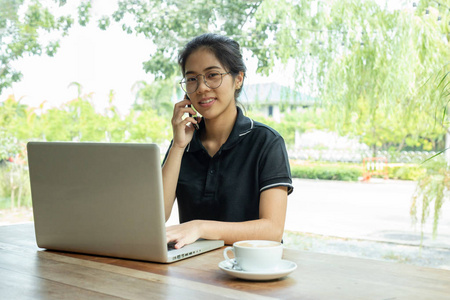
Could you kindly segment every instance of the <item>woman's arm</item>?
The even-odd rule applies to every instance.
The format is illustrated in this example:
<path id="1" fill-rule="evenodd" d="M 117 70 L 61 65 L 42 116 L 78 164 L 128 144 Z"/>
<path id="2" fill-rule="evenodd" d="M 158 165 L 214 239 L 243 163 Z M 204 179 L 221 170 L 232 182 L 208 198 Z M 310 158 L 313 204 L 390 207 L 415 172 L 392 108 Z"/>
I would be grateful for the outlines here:
<path id="1" fill-rule="evenodd" d="M 280 186 L 263 191 L 260 196 L 260 218 L 256 220 L 241 222 L 227 222 L 200 220 L 196 220 L 173 226 L 167 227 L 167 238 L 168 242 L 176 242 L 175 248 L 180 248 L 185 245 L 192 243 L 199 238 L 224 240 L 226 244 L 232 244 L 237 241 L 254 239 L 281 241 L 283 235 L 287 205 L 287 187 Z"/>
<path id="2" fill-rule="evenodd" d="M 169 219 L 175 198 L 177 183 L 179 175 L 182 157 L 185 149 L 188 144 L 192 139 L 194 132 L 193 126 L 186 126 L 190 122 L 198 124 L 197 120 L 191 117 L 183 118 L 186 113 L 195 114 L 195 112 L 191 107 L 187 107 L 190 103 L 190 101 L 186 99 L 175 104 L 172 120 L 171 120 L 173 132 L 173 139 L 171 147 L 162 168 L 162 174 L 165 209 L 165 217 L 166 221 Z"/>

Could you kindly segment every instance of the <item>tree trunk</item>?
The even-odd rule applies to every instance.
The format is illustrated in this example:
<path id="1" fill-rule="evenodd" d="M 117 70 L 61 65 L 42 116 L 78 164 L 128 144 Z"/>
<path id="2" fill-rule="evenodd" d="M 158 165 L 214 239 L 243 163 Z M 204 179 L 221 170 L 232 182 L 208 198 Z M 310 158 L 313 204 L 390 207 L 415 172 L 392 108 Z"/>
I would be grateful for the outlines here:
<path id="1" fill-rule="evenodd" d="M 406 138 L 403 138 L 402 141 L 397 148 L 397 152 L 399 152 L 403 149 L 405 142 Z"/>

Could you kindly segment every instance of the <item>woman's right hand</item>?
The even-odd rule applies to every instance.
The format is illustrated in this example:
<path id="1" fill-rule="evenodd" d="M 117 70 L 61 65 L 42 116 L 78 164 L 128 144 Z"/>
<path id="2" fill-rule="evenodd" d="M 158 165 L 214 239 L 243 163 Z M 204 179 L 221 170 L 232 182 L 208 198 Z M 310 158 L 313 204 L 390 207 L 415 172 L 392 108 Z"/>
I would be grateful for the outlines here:
<path id="1" fill-rule="evenodd" d="M 193 115 L 197 113 L 190 107 L 187 106 L 191 104 L 191 102 L 188 98 L 175 104 L 174 109 L 172 120 L 171 120 L 173 132 L 173 146 L 175 146 L 184 149 L 188 145 L 192 138 L 195 130 L 192 124 L 188 125 L 188 123 L 193 123 L 197 124 L 198 123 L 196 119 L 192 117 L 185 117 L 186 114 L 191 114 Z"/>

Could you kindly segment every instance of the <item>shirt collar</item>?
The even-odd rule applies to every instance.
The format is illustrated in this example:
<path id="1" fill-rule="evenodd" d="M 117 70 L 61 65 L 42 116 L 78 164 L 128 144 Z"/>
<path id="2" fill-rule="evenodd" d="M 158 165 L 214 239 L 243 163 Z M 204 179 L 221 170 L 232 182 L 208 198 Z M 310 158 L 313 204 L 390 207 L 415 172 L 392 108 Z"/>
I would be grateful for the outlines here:
<path id="1" fill-rule="evenodd" d="M 235 146 L 241 139 L 242 137 L 251 132 L 254 126 L 253 120 L 245 116 L 242 111 L 240 107 L 237 107 L 237 117 L 234 125 L 229 137 L 223 146 L 221 150 L 228 150 Z M 196 131 L 190 143 L 186 148 L 186 152 L 193 152 L 198 151 L 204 148 L 202 144 L 200 139 L 201 131 L 205 130 L 205 126 L 204 122 L 200 122 L 200 129 Z"/>

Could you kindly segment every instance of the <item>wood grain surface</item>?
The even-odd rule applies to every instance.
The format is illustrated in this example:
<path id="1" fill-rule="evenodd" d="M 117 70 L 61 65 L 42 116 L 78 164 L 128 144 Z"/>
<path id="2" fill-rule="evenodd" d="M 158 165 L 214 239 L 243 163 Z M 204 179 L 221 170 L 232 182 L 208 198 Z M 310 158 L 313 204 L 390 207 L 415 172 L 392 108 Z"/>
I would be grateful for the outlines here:
<path id="1" fill-rule="evenodd" d="M 222 249 L 216 250 L 171 264 L 163 264 L 61 252 L 49 251 L 36 248 L 33 223 L 19 225 L 0 226 L 0 299 L 434 299 L 449 299 L 450 291 L 450 271 L 420 267 L 395 263 L 300 251 L 291 249 L 284 249 L 284 259 L 295 261 L 299 267 L 292 274 L 281 279 L 265 282 L 255 282 L 236 279 L 226 274 L 218 268 L 218 263 L 223 260 Z"/>

